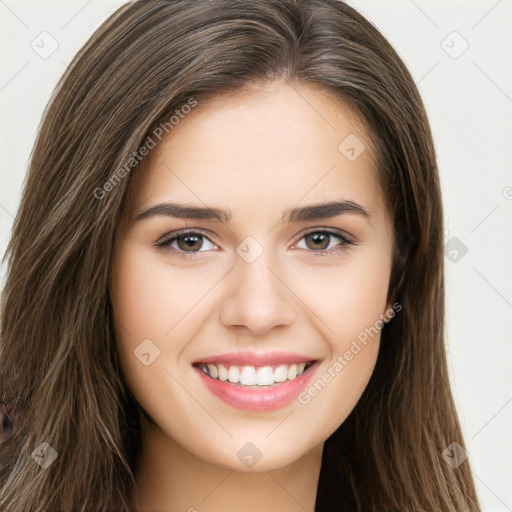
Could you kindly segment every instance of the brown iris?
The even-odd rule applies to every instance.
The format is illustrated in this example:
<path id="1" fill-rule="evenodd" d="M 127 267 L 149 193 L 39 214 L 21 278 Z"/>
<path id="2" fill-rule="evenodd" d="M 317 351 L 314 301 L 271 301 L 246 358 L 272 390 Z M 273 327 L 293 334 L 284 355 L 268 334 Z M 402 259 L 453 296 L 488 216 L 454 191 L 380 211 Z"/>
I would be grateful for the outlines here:
<path id="1" fill-rule="evenodd" d="M 327 248 L 329 244 L 330 235 L 326 233 L 317 232 L 315 233 L 311 233 L 305 236 L 306 244 L 310 249 L 320 249 L 322 250 Z M 312 240 L 316 244 L 321 244 L 321 247 L 317 245 L 313 247 L 309 247 L 308 240 Z"/>

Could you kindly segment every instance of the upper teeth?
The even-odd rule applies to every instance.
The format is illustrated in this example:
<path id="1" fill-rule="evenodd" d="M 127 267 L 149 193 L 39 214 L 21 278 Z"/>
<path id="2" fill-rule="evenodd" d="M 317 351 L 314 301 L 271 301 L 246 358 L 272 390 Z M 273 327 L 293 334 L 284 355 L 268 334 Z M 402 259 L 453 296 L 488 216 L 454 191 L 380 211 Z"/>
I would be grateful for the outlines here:
<path id="1" fill-rule="evenodd" d="M 245 386 L 254 386 L 252 385 L 266 386 L 294 379 L 302 374 L 308 364 L 304 363 L 287 365 L 285 364 L 278 366 L 273 369 L 272 366 L 225 366 L 222 364 L 210 364 L 200 363 L 198 366 L 202 371 L 211 377 L 224 381 L 228 381 L 232 383 L 238 383 Z"/>

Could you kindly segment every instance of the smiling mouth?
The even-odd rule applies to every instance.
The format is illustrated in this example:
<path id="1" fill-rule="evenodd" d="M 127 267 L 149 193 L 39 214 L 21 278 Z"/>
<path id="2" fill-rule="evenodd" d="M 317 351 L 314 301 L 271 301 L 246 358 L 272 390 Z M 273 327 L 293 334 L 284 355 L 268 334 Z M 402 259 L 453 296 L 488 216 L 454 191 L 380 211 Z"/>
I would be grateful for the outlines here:
<path id="1" fill-rule="evenodd" d="M 254 388 L 255 389 L 274 386 L 288 381 L 292 381 L 304 374 L 313 365 L 315 361 L 295 363 L 288 364 L 255 366 L 247 365 L 230 365 L 206 363 L 195 363 L 193 366 L 201 370 L 207 376 L 213 379 L 233 384 L 242 387 Z"/>

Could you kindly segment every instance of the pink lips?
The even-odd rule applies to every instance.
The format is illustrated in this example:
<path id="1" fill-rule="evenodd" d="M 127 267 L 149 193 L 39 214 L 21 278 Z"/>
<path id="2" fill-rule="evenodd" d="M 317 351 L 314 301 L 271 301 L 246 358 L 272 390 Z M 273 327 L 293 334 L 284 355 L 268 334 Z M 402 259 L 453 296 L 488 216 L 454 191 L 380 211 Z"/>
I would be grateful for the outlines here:
<path id="1" fill-rule="evenodd" d="M 275 383 L 269 386 L 263 386 L 259 389 L 244 386 L 213 378 L 207 375 L 201 369 L 194 367 L 197 373 L 211 392 L 226 403 L 236 408 L 243 410 L 259 412 L 276 410 L 289 404 L 306 386 L 313 376 L 318 365 L 316 360 L 303 374 L 292 380 L 288 380 L 282 383 Z M 260 354 L 253 352 L 240 352 L 206 358 L 197 362 L 216 364 L 222 364 L 227 367 L 248 365 L 255 366 L 270 366 L 275 367 L 282 364 L 306 363 L 313 362 L 312 358 L 296 354 L 281 352 L 275 352 Z"/>

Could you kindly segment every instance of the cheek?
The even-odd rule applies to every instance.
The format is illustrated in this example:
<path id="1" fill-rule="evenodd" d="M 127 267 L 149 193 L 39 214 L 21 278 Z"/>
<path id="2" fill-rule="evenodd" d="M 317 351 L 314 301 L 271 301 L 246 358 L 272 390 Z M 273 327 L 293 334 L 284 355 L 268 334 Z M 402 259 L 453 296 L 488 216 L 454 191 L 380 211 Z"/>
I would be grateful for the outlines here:
<path id="1" fill-rule="evenodd" d="M 299 394 L 297 398 L 298 405 L 304 418 L 310 418 L 309 423 L 311 431 L 316 433 L 318 440 L 324 440 L 340 426 L 350 414 L 361 397 L 372 375 L 379 348 L 380 332 L 370 341 L 365 344 L 355 340 L 348 343 L 343 347 L 345 351 L 335 355 L 321 367 L 306 389 Z"/>
<path id="2" fill-rule="evenodd" d="M 386 297 L 388 289 L 391 258 L 380 252 L 366 253 L 361 253 L 342 264 L 331 268 L 316 269 L 301 275 L 299 282 L 300 296 L 314 314 L 309 315 L 311 319 L 322 333 L 328 348 L 328 355 L 319 368 L 308 388 L 298 396 L 298 402 L 308 417 L 318 419 L 317 430 L 325 435 L 333 431 L 343 422 L 353 409 L 363 393 L 373 372 L 379 349 L 382 325 L 381 314 L 386 310 Z"/>
<path id="3" fill-rule="evenodd" d="M 180 322 L 195 306 L 211 285 L 211 276 L 203 276 L 192 268 L 178 271 L 174 268 L 148 255 L 147 250 L 139 250 L 128 248 L 121 252 L 121 256 L 114 261 L 112 285 L 115 317 L 123 329 L 136 338 L 154 338 L 162 340 L 171 338 L 169 334 L 177 326 L 181 327 L 191 322 Z"/>
<path id="4" fill-rule="evenodd" d="M 333 350 L 339 352 L 343 349 L 345 341 L 354 337 L 366 328 L 374 325 L 386 308 L 386 299 L 389 285 L 391 258 L 387 253 L 354 251 L 338 264 L 324 267 L 302 267 L 301 272 L 295 272 L 296 293 L 308 307 L 304 311 L 312 311 L 323 323 L 323 331 Z"/>
<path id="5" fill-rule="evenodd" d="M 147 254 L 131 246 L 121 246 L 113 262 L 112 279 L 112 295 L 117 349 L 125 376 L 135 394 L 155 377 L 157 368 L 166 368 L 179 348 L 179 339 L 172 337 L 173 351 L 168 350 L 171 338 L 169 332 L 179 320 L 185 299 L 179 297 L 173 290 L 175 284 L 181 291 L 182 295 L 188 293 L 180 285 L 166 280 L 156 265 L 148 264 Z"/>
<path id="6" fill-rule="evenodd" d="M 208 300 L 204 300 L 219 278 L 217 274 L 196 268 L 178 269 L 157 258 L 145 248 L 140 248 L 134 245 L 128 244 L 119 247 L 113 262 L 112 279 L 112 297 L 116 337 L 116 346 L 125 377 L 135 395 L 143 404 L 153 395 L 155 389 L 163 389 L 174 382 L 164 370 L 175 369 L 183 364 L 182 355 L 207 315 Z M 179 385 L 175 391 L 180 395 Z"/>
<path id="7" fill-rule="evenodd" d="M 148 252 L 129 244 L 120 247 L 113 262 L 112 279 L 112 293 L 116 338 L 116 347 L 125 379 L 137 402 L 158 422 L 166 423 L 166 411 L 178 408 L 186 417 L 188 407 L 193 407 L 189 396 L 173 377 L 182 351 L 191 335 L 187 330 L 194 329 L 190 320 L 187 314 L 200 297 L 201 290 L 196 286 L 191 286 L 184 274 L 174 271 L 168 266 L 160 264 L 148 256 Z M 198 414 L 197 409 L 189 413 Z"/>

